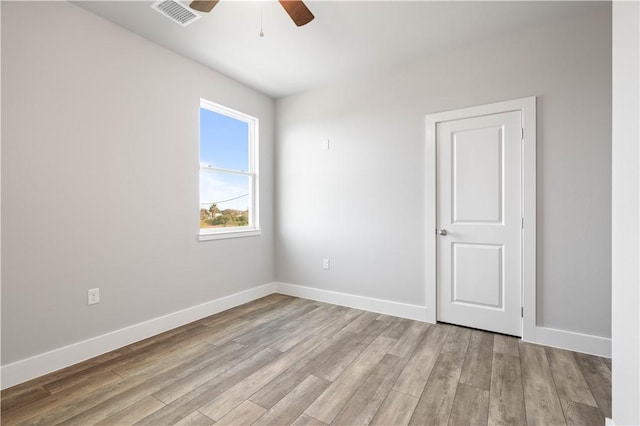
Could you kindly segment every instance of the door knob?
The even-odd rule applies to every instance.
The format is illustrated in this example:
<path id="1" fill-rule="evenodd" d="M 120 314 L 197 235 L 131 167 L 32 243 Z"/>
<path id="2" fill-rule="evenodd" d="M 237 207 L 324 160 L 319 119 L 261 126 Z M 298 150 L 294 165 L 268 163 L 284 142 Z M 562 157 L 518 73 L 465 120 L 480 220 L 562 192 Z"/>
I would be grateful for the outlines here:
<path id="1" fill-rule="evenodd" d="M 447 230 L 445 229 L 441 229 L 439 232 L 440 235 L 442 236 L 446 236 L 447 234 Z"/>

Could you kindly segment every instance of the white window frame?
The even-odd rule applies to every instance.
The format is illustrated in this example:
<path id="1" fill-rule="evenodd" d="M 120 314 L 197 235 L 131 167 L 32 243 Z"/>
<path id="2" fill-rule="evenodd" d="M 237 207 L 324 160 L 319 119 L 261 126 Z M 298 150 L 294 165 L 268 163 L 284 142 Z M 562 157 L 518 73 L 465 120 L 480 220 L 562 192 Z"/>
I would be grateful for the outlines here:
<path id="1" fill-rule="evenodd" d="M 200 99 L 200 107 L 219 114 L 244 122 L 248 124 L 249 140 L 249 148 L 248 171 L 233 170 L 215 167 L 211 165 L 203 165 L 200 161 L 200 148 L 198 149 L 199 171 L 205 170 L 209 172 L 215 172 L 246 176 L 249 176 L 249 225 L 242 227 L 217 228 L 199 229 L 199 241 L 205 241 L 230 238 L 257 236 L 261 235 L 261 230 L 259 224 L 259 192 L 258 153 L 259 143 L 258 139 L 259 131 L 259 119 L 224 106 L 212 102 L 205 99 Z M 200 218 L 200 208 L 198 208 L 198 213 L 196 217 Z M 200 138 L 198 146 L 200 147 Z"/>

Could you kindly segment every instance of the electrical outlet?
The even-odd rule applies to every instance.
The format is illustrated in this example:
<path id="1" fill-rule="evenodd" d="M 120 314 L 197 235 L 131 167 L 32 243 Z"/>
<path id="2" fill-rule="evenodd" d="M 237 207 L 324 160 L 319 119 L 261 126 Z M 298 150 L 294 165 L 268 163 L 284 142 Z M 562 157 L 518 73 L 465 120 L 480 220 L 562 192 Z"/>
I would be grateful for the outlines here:
<path id="1" fill-rule="evenodd" d="M 323 259 L 323 269 L 328 270 L 330 269 L 330 263 L 329 259 Z"/>
<path id="2" fill-rule="evenodd" d="M 95 288 L 93 289 L 89 289 L 88 292 L 88 305 L 96 304 L 100 302 L 100 299 L 99 288 Z"/>

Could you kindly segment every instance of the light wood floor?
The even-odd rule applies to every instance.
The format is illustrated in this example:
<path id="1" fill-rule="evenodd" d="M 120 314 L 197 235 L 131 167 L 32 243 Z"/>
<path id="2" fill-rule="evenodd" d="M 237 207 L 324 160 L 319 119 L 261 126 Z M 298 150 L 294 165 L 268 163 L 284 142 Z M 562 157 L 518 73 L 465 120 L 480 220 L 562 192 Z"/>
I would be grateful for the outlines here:
<path id="1" fill-rule="evenodd" d="M 9 389 L 2 392 L 2 424 L 79 425 L 232 425 L 413 424 L 604 425 L 604 416 L 611 417 L 611 366 L 607 359 L 524 343 L 515 338 L 446 324 L 433 325 L 280 295 L 272 295 Z"/>

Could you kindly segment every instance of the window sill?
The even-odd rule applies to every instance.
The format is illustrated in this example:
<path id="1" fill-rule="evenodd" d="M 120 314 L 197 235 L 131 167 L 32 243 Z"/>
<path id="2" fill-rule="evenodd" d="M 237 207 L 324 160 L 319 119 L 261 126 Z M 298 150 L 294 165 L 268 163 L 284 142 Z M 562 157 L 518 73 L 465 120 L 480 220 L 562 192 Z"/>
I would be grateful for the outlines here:
<path id="1" fill-rule="evenodd" d="M 201 232 L 198 237 L 198 241 L 206 241 L 222 239 L 248 237 L 257 236 L 261 235 L 261 229 L 244 229 L 240 230 L 234 229 L 236 230 L 228 230 L 212 232 Z"/>

